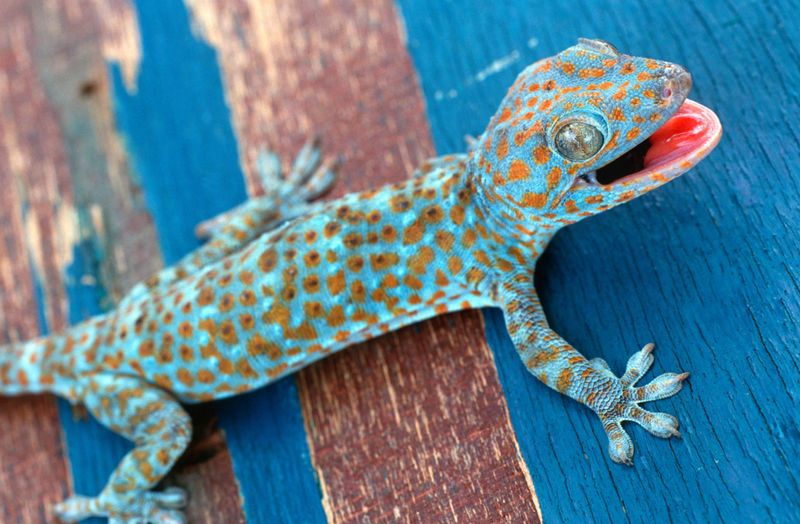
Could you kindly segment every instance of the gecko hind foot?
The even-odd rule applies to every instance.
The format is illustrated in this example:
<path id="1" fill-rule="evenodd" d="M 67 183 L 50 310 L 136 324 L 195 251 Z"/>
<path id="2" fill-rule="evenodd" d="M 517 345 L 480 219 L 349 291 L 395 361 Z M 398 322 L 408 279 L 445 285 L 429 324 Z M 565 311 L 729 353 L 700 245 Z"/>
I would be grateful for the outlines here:
<path id="1" fill-rule="evenodd" d="M 654 360 L 652 353 L 654 345 L 649 343 L 643 349 L 631 356 L 627 364 L 625 373 L 619 378 L 615 377 L 608 368 L 595 360 L 593 368 L 610 380 L 610 387 L 594 401 L 588 404 L 599 414 L 609 440 L 609 454 L 615 462 L 632 466 L 634 447 L 631 439 L 621 424 L 626 421 L 636 422 L 654 435 L 663 438 L 680 437 L 678 418 L 666 413 L 652 412 L 640 408 L 639 403 L 652 401 L 669 397 L 680 391 L 690 373 L 664 373 L 648 384 L 640 387 L 634 385 L 649 370 Z"/>
<path id="2" fill-rule="evenodd" d="M 182 524 L 186 523 L 186 517 L 181 509 L 186 506 L 188 499 L 187 493 L 184 489 L 173 486 L 159 492 L 152 491 L 140 492 L 130 495 L 109 497 L 104 495 L 97 497 L 73 496 L 55 506 L 55 514 L 61 522 L 75 522 L 92 517 L 107 517 L 110 524 Z"/>

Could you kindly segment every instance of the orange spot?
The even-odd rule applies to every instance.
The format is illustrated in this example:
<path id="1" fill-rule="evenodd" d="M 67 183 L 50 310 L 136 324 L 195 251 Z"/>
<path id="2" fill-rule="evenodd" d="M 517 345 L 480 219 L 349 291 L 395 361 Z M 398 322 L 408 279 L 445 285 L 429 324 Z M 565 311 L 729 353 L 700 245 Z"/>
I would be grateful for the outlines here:
<path id="1" fill-rule="evenodd" d="M 522 206 L 525 207 L 542 208 L 546 204 L 547 198 L 547 194 L 541 193 L 529 192 L 524 195 L 522 199 Z"/>
<path id="2" fill-rule="evenodd" d="M 330 293 L 335 296 L 341 292 L 345 287 L 345 275 L 343 270 L 341 270 L 336 273 L 332 275 L 327 278 L 327 285 Z"/>
<path id="3" fill-rule="evenodd" d="M 472 268 L 467 271 L 466 278 L 468 282 L 474 285 L 481 282 L 485 276 L 484 272 L 476 268 Z"/>
<path id="4" fill-rule="evenodd" d="M 451 208 L 450 213 L 450 217 L 451 221 L 457 225 L 461 225 L 465 218 L 465 212 L 463 206 L 456 205 Z"/>
<path id="5" fill-rule="evenodd" d="M 197 376 L 198 381 L 205 384 L 208 384 L 214 381 L 214 377 L 213 373 L 208 370 L 203 369 L 198 371 Z"/>
<path id="6" fill-rule="evenodd" d="M 320 287 L 320 283 L 319 278 L 315 275 L 310 275 L 305 277 L 303 281 L 303 286 L 304 290 L 308 293 L 315 293 L 319 291 Z"/>
<path id="7" fill-rule="evenodd" d="M 537 164 L 543 164 L 549 161 L 551 154 L 549 148 L 541 143 L 533 149 L 533 157 Z"/>
<path id="8" fill-rule="evenodd" d="M 393 226 L 386 224 L 381 230 L 381 235 L 382 239 L 386 242 L 393 242 L 396 238 L 396 231 Z"/>
<path id="9" fill-rule="evenodd" d="M 376 271 L 384 270 L 396 264 L 399 260 L 398 254 L 393 253 L 380 253 L 376 254 L 370 254 L 370 261 L 372 269 Z"/>
<path id="10" fill-rule="evenodd" d="M 548 172 L 547 179 L 547 186 L 548 190 L 549 190 L 556 186 L 561 179 L 562 171 L 559 166 L 555 166 Z"/>
<path id="11" fill-rule="evenodd" d="M 346 266 L 350 271 L 355 272 L 359 272 L 364 266 L 364 261 L 363 257 L 359 256 L 350 256 L 346 261 Z"/>
<path id="12" fill-rule="evenodd" d="M 238 338 L 235 326 L 231 320 L 225 320 L 219 324 L 218 329 L 218 333 L 220 338 L 227 344 L 232 345 L 238 343 Z"/>
<path id="13" fill-rule="evenodd" d="M 460 272 L 463 266 L 463 264 L 460 258 L 454 255 L 448 259 L 448 270 L 454 275 Z"/>
<path id="14" fill-rule="evenodd" d="M 209 287 L 205 287 L 201 289 L 198 295 L 197 300 L 198 305 L 202 306 L 206 306 L 212 303 L 215 297 L 214 290 Z"/>
<path id="15" fill-rule="evenodd" d="M 415 290 L 421 290 L 423 286 L 422 282 L 416 277 L 412 275 L 406 275 L 403 279 L 403 283 L 407 286 Z"/>
<path id="16" fill-rule="evenodd" d="M 262 253 L 259 258 L 258 263 L 259 268 L 263 272 L 268 272 L 272 271 L 275 267 L 277 262 L 277 254 L 274 249 L 270 248 Z"/>
<path id="17" fill-rule="evenodd" d="M 191 374 L 187 369 L 183 368 L 179 368 L 177 372 L 177 377 L 178 381 L 187 386 L 193 386 L 194 380 Z"/>
<path id="18" fill-rule="evenodd" d="M 424 209 L 422 216 L 423 220 L 428 224 L 435 224 L 441 221 L 444 217 L 444 213 L 439 205 L 431 205 Z"/>
<path id="19" fill-rule="evenodd" d="M 304 313 L 307 318 L 311 319 L 318 318 L 322 317 L 324 313 L 324 309 L 321 303 L 316 301 L 306 302 L 304 305 Z"/>
<path id="20" fill-rule="evenodd" d="M 556 385 L 556 389 L 562 392 L 566 391 L 572 383 L 572 371 L 568 368 L 564 368 L 560 373 L 558 377 Z"/>
<path id="21" fill-rule="evenodd" d="M 599 78 L 605 76 L 605 70 L 601 68 L 583 68 L 578 71 L 578 76 L 583 79 L 594 78 Z"/>
<path id="22" fill-rule="evenodd" d="M 504 159 L 508 153 L 509 147 L 508 141 L 506 136 L 503 136 L 500 140 L 497 146 L 496 150 L 496 154 L 499 160 Z"/>
<path id="23" fill-rule="evenodd" d="M 517 181 L 524 180 L 528 178 L 530 174 L 530 168 L 522 161 L 516 158 L 511 164 L 508 173 L 508 178 L 513 181 Z"/>
<path id="24" fill-rule="evenodd" d="M 628 131 L 626 135 L 627 141 L 631 141 L 635 139 L 639 136 L 641 130 L 637 127 L 635 127 Z"/>
<path id="25" fill-rule="evenodd" d="M 449 232 L 441 230 L 438 230 L 435 234 L 435 242 L 439 248 L 445 251 L 449 251 L 454 243 L 455 238 L 453 234 Z"/>
<path id="26" fill-rule="evenodd" d="M 432 248 L 428 246 L 423 246 L 416 254 L 411 256 L 408 261 L 408 266 L 411 271 L 420 274 L 425 273 L 428 264 L 432 262 L 434 258 L 434 252 Z"/>
<path id="27" fill-rule="evenodd" d="M 477 236 L 474 229 L 468 228 L 463 232 L 462 239 L 462 244 L 467 247 L 471 247 L 475 243 Z"/>
<path id="28" fill-rule="evenodd" d="M 218 307 L 220 312 L 225 312 L 229 311 L 233 308 L 234 304 L 234 299 L 232 293 L 225 293 L 221 298 Z"/>
<path id="29" fill-rule="evenodd" d="M 611 120 L 620 121 L 625 121 L 626 119 L 625 115 L 623 111 L 620 107 L 616 107 L 609 113 L 609 117 Z"/>
<path id="30" fill-rule="evenodd" d="M 351 286 L 351 297 L 354 302 L 364 302 L 366 295 L 366 289 L 364 285 L 360 280 L 355 280 Z"/>
<path id="31" fill-rule="evenodd" d="M 330 326 L 334 327 L 342 325 L 346 319 L 342 306 L 337 305 L 332 307 L 330 312 L 328 315 L 327 322 Z"/>
<path id="32" fill-rule="evenodd" d="M 326 224 L 323 229 L 323 233 L 326 238 L 330 238 L 336 235 L 341 229 L 341 224 L 336 221 L 331 221 Z"/>
<path id="33" fill-rule="evenodd" d="M 421 240 L 424 233 L 424 224 L 418 220 L 413 222 L 410 226 L 405 229 L 403 236 L 403 243 L 406 245 L 416 244 Z"/>

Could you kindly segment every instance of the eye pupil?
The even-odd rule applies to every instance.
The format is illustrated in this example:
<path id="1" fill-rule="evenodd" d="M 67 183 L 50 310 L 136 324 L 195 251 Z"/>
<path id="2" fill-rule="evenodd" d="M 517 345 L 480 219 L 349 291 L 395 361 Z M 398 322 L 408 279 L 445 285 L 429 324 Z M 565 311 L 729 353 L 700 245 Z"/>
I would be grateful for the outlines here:
<path id="1" fill-rule="evenodd" d="M 589 159 L 597 153 L 603 146 L 604 138 L 600 130 L 588 123 L 579 121 L 575 121 L 566 124 L 559 129 L 555 137 L 555 145 L 559 153 L 566 158 L 573 161 L 581 161 Z"/>

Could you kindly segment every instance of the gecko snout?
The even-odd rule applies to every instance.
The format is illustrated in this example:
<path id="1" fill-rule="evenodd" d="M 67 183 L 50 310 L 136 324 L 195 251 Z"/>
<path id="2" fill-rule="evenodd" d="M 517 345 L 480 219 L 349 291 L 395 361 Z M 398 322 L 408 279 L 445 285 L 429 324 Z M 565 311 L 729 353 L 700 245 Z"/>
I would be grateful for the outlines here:
<path id="1" fill-rule="evenodd" d="M 667 98 L 673 96 L 677 96 L 684 99 L 688 94 L 692 85 L 692 81 L 691 74 L 682 66 L 675 64 L 670 64 L 664 68 L 663 76 L 666 80 L 662 92 L 662 97 Z"/>

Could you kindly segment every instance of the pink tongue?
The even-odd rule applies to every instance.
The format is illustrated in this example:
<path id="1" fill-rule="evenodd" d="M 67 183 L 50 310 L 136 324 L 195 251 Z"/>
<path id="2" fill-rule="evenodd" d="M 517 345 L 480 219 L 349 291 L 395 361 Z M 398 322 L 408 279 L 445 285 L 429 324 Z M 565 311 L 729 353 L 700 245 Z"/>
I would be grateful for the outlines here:
<path id="1" fill-rule="evenodd" d="M 669 120 L 650 137 L 651 146 L 647 152 L 644 161 L 644 167 L 653 167 L 667 163 L 693 149 L 702 141 L 707 124 L 705 120 L 688 106 L 684 104 Z"/>

